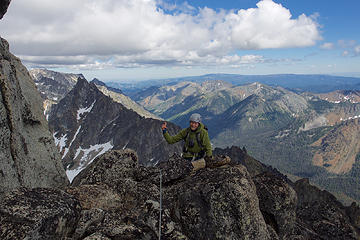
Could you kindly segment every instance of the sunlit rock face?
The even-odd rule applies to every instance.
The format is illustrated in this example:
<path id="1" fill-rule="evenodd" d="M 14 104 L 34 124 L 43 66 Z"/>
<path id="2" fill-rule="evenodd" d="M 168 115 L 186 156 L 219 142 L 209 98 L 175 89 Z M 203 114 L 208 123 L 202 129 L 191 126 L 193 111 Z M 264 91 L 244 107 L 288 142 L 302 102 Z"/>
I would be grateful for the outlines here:
<path id="1" fill-rule="evenodd" d="M 35 85 L 27 70 L 22 64 L 20 60 L 9 52 L 9 45 L 7 40 L 0 38 L 0 87 L 1 85 L 0 97 L 0 195 L 15 188 L 24 187 L 32 188 L 37 187 L 63 187 L 67 185 L 68 181 L 61 163 L 60 157 L 56 148 L 43 113 L 41 97 L 36 89 Z"/>

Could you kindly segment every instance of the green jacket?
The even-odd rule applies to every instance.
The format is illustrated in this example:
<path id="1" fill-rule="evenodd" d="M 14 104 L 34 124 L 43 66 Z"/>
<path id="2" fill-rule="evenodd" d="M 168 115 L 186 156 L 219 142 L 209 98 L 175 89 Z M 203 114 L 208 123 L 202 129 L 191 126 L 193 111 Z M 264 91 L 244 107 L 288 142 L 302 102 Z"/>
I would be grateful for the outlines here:
<path id="1" fill-rule="evenodd" d="M 194 156 L 203 150 L 204 152 L 205 150 L 206 156 L 212 157 L 212 152 L 211 145 L 207 130 L 205 129 L 203 124 L 201 122 L 200 124 L 196 131 L 191 131 L 190 127 L 183 129 L 176 135 L 175 136 L 171 136 L 167 131 L 163 134 L 165 139 L 169 144 L 173 144 L 182 140 L 185 140 L 185 148 L 183 149 L 187 148 L 187 151 L 184 151 L 183 156 L 184 157 L 192 157 Z M 203 147 L 203 148 L 200 147 L 197 141 L 196 136 L 199 131 L 200 133 L 200 140 Z M 194 144 L 194 146 L 190 148 L 189 143 L 191 140 Z M 186 138 L 187 134 L 188 132 L 188 138 L 187 136 Z"/>

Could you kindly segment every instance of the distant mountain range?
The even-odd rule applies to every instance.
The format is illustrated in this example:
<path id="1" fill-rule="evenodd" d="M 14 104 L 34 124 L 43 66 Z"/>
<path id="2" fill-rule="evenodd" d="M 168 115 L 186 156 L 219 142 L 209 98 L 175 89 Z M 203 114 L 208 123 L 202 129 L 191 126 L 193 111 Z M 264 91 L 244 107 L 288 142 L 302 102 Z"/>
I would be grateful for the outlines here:
<path id="1" fill-rule="evenodd" d="M 313 94 L 319 98 L 333 103 L 347 102 L 348 101 L 352 103 L 359 103 L 360 101 L 360 90 L 339 90 L 335 91 L 326 93 L 318 94 Z"/>
<path id="2" fill-rule="evenodd" d="M 209 129 L 209 133 L 213 144 L 218 147 L 237 146 L 245 146 L 251 155 L 265 163 L 276 167 L 287 174 L 299 177 L 308 177 L 320 184 L 330 177 L 334 181 L 350 172 L 360 151 L 357 141 L 353 141 L 359 133 L 358 122 L 350 123 L 360 117 L 360 104 L 357 98 L 358 91 L 339 91 L 321 94 L 307 92 L 301 93 L 290 91 L 281 87 L 273 87 L 258 83 L 254 83 L 238 86 L 222 81 L 191 82 L 183 82 L 156 87 L 152 87 L 132 95 L 135 100 L 149 110 L 167 120 L 175 123 L 183 127 L 187 127 L 189 116 L 195 112 L 200 113 Z M 353 188 L 359 180 L 360 176 L 356 176 L 327 187 L 335 191 L 344 192 L 353 199 L 360 199 L 360 194 L 354 194 Z M 330 139 L 336 142 L 337 147 L 322 139 Z M 347 132 L 352 134 L 345 135 L 343 125 L 347 126 Z M 337 160 L 328 160 L 329 156 L 337 156 Z"/>
<path id="3" fill-rule="evenodd" d="M 237 85 L 221 80 L 200 80 L 177 82 L 173 82 L 167 85 L 149 87 L 132 93 L 132 100 L 123 93 L 123 89 L 113 89 L 95 78 L 90 85 L 96 88 L 106 95 L 125 106 L 127 101 L 142 106 L 134 111 L 141 114 L 143 108 L 153 113 L 146 117 L 165 119 L 183 127 L 187 127 L 189 116 L 196 111 L 203 116 L 203 122 L 208 126 L 210 136 L 215 147 L 225 147 L 234 145 L 246 148 L 250 154 L 265 163 L 274 166 L 295 180 L 299 177 L 308 177 L 318 184 L 337 193 L 344 201 L 360 200 L 360 192 L 353 191 L 360 178 L 357 169 L 360 150 L 356 140 L 359 133 L 358 123 L 356 119 L 360 117 L 360 104 L 358 100 L 359 91 L 351 89 L 324 93 L 303 92 L 291 91 L 283 87 L 275 87 L 256 82 L 243 85 Z M 58 145 L 62 151 L 64 163 L 70 171 L 84 168 L 86 164 L 81 165 L 80 155 L 76 153 L 80 148 L 89 152 L 91 146 L 108 143 L 114 145 L 109 139 L 113 136 L 118 135 L 120 130 L 102 132 L 97 125 L 102 122 L 102 128 L 107 129 L 107 120 L 115 116 L 103 109 L 95 114 L 88 114 L 95 99 L 88 100 L 80 104 L 72 102 L 82 96 L 72 97 L 67 96 L 65 101 L 57 105 L 58 111 L 65 112 L 50 120 L 50 124 L 53 128 Z M 80 126 L 74 119 L 78 116 L 85 116 L 89 124 L 81 123 L 81 129 L 95 129 L 78 131 Z M 60 127 L 63 114 L 69 114 L 73 120 L 66 120 L 66 126 Z M 126 142 L 120 141 L 116 148 L 120 149 L 125 146 Z M 68 145 L 60 145 L 65 138 Z M 77 141 L 86 143 L 80 147 Z M 94 151 L 94 156 L 101 152 L 100 147 L 98 152 Z M 164 141 L 160 136 L 156 141 Z M 86 138 L 97 139 L 91 142 Z M 142 151 L 138 151 L 139 155 L 144 156 Z M 107 102 L 106 105 L 112 106 L 113 103 Z M 105 142 L 105 135 L 110 135 Z M 89 95 L 86 90 L 83 95 Z M 162 123 L 157 121 L 157 127 Z M 119 114 L 116 109 L 114 114 Z M 146 162 L 142 164 L 154 164 Z M 103 116 L 100 120 L 98 115 Z M 119 124 L 124 128 L 127 126 Z M 96 127 L 92 126 L 96 122 Z M 176 149 L 181 152 L 180 148 Z"/>
<path id="4" fill-rule="evenodd" d="M 327 75 L 312 75 L 290 74 L 259 75 L 249 75 L 227 74 L 206 74 L 208 75 L 186 77 L 163 79 L 142 81 L 127 83 L 110 82 L 106 85 L 116 88 L 122 89 L 128 96 L 132 97 L 132 94 L 144 89 L 155 86 L 158 87 L 166 85 L 171 85 L 182 82 L 191 82 L 200 83 L 206 81 L 212 81 L 216 80 L 225 81 L 234 85 L 245 85 L 256 82 L 271 86 L 277 87 L 278 86 L 300 92 L 324 93 L 339 90 L 360 90 L 360 78 L 354 77 L 347 77 Z"/>

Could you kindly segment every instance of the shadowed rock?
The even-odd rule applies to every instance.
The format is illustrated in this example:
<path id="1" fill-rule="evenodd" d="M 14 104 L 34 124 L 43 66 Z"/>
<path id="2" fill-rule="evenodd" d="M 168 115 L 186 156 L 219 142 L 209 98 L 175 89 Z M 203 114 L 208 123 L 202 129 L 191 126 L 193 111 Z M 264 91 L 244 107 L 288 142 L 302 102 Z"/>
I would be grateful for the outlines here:
<path id="1" fill-rule="evenodd" d="M 294 187 L 297 193 L 299 202 L 296 210 L 298 221 L 304 226 L 305 224 L 308 233 L 314 232 L 308 237 L 319 239 L 360 239 L 359 231 L 359 227 L 356 232 L 355 228 L 351 223 L 351 219 L 346 213 L 346 208 L 339 202 L 336 199 L 332 194 L 324 190 L 323 191 L 314 186 L 310 185 L 309 179 L 297 180 Z M 359 212 L 359 207 L 353 206 L 355 211 Z M 306 231 L 303 232 L 305 236 Z"/>
<path id="2" fill-rule="evenodd" d="M 246 168 L 240 165 L 233 167 L 227 166 L 211 169 L 207 168 L 199 170 L 194 174 L 190 174 L 192 168 L 190 162 L 182 159 L 175 154 L 167 163 L 161 163 L 163 184 L 162 193 L 162 239 L 224 239 L 224 235 L 231 239 L 240 239 L 244 238 L 259 239 L 271 239 L 267 226 L 260 211 L 255 186 Z M 93 184 L 104 183 L 117 192 L 120 201 L 116 210 L 106 211 L 104 221 L 92 227 L 90 232 L 85 230 L 90 235 L 96 233 L 113 238 L 121 236 L 127 236 L 121 239 L 158 239 L 158 231 L 160 202 L 159 169 L 154 167 L 146 168 L 138 165 L 136 153 L 130 150 L 110 151 L 98 158 L 74 179 L 72 191 L 81 188 L 85 185 L 89 187 Z M 80 202 L 87 202 L 88 200 L 81 198 Z"/>
<path id="3" fill-rule="evenodd" d="M 0 19 L 2 19 L 4 15 L 7 11 L 9 5 L 11 1 L 12 0 L 2 0 L 0 4 Z"/>
<path id="4" fill-rule="evenodd" d="M 79 202 L 72 196 L 64 192 L 59 190 L 37 188 L 32 190 L 22 189 L 17 190 L 6 195 L 4 199 L 0 204 L 0 239 L 4 240 L 11 239 L 64 239 L 74 231 L 80 215 L 81 208 Z"/>
<path id="5" fill-rule="evenodd" d="M 253 178 L 255 184 L 257 189 L 257 194 L 259 198 L 260 204 L 260 209 L 265 219 L 266 223 L 270 225 L 281 239 L 293 239 L 294 236 L 292 236 L 294 227 L 296 223 L 296 214 L 297 196 L 295 190 L 282 179 L 275 175 L 269 172 L 265 172 L 258 175 Z"/>
<path id="6" fill-rule="evenodd" d="M 359 239 L 358 228 L 358 206 L 343 207 L 332 195 L 311 185 L 305 180 L 289 184 L 287 178 L 264 166 L 264 172 L 253 176 L 247 171 L 246 167 L 233 161 L 229 164 L 213 168 L 204 168 L 194 172 L 191 163 L 175 155 L 165 162 L 156 167 L 146 167 L 139 165 L 136 152 L 130 149 L 111 151 L 99 157 L 75 178 L 72 186 L 65 189 L 70 195 L 60 191 L 39 189 L 18 191 L 10 194 L 0 206 L 1 237 L 23 238 L 27 236 L 45 236 L 49 239 L 119 239 L 159 239 L 160 211 L 161 211 L 161 239 L 177 240 L 182 239 L 268 239 Z M 250 157 L 247 161 L 250 166 L 254 166 Z M 160 188 L 160 176 L 163 181 Z M 80 214 L 80 204 L 83 210 Z M 71 227 L 66 223 L 72 223 Z M 75 201 L 74 196 L 80 203 Z M 61 220 L 56 219 L 61 216 Z M 70 220 L 67 216 L 72 216 Z"/>

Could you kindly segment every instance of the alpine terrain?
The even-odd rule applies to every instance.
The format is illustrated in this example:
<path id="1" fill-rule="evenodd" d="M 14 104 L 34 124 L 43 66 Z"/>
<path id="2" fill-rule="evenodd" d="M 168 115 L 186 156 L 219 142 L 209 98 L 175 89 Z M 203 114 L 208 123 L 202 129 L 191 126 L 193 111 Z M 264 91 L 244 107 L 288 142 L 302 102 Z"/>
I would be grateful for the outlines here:
<path id="1" fill-rule="evenodd" d="M 192 163 L 182 158 L 177 152 L 182 151 L 178 145 L 170 146 L 164 143 L 160 129 L 161 121 L 142 117 L 100 92 L 94 83 L 89 83 L 83 78 L 78 78 L 74 87 L 51 110 L 49 121 L 66 168 L 78 172 L 70 186 L 43 113 L 42 100 L 34 82 L 20 60 L 9 52 L 9 45 L 5 39 L 0 38 L 0 121 L 1 127 L 0 156 L 0 240 L 16 239 L 93 240 L 138 239 L 145 240 L 166 239 L 170 240 L 225 239 L 316 239 L 334 239 L 355 240 L 360 238 L 360 207 L 355 203 L 345 207 L 330 193 L 310 184 L 307 178 L 292 181 L 273 167 L 267 166 L 250 156 L 245 148 L 234 147 L 214 150 L 214 158 L 206 162 L 206 166 L 195 171 Z M 0 1 L 0 20 L 6 11 L 10 1 Z M 180 128 L 169 123 L 169 131 L 175 132 Z M 336 164 L 328 161 L 326 155 L 320 154 L 325 164 Z M 351 175 L 359 171 L 358 157 L 355 164 L 358 170 L 351 169 Z M 282 106 L 285 114 L 293 108 Z M 332 140 L 325 137 L 323 141 L 333 145 Z M 262 101 L 258 96 L 254 101 Z"/>
<path id="2" fill-rule="evenodd" d="M 249 153 L 258 159 L 277 168 L 295 179 L 299 177 L 309 177 L 314 182 L 338 194 L 345 202 L 360 201 L 360 196 L 356 186 L 360 184 L 360 175 L 344 176 L 349 174 L 355 163 L 360 150 L 356 140 L 359 130 L 356 119 L 360 117 L 360 104 L 357 99 L 357 91 L 340 91 L 320 94 L 307 92 L 301 93 L 288 90 L 281 87 L 271 87 L 257 82 L 245 85 L 235 86 L 220 80 L 213 81 L 173 83 L 159 87 L 152 87 L 133 94 L 133 98 L 149 110 L 167 120 L 175 123 L 183 127 L 187 126 L 189 116 L 195 112 L 200 113 L 203 117 L 204 123 L 208 126 L 211 139 L 214 146 L 223 147 L 235 145 L 246 147 Z M 332 141 L 337 142 L 337 148 L 328 143 L 330 134 Z M 333 161 L 329 156 L 336 157 Z M 345 124 L 347 130 L 343 132 Z M 326 153 L 322 152 L 326 149 Z"/>

